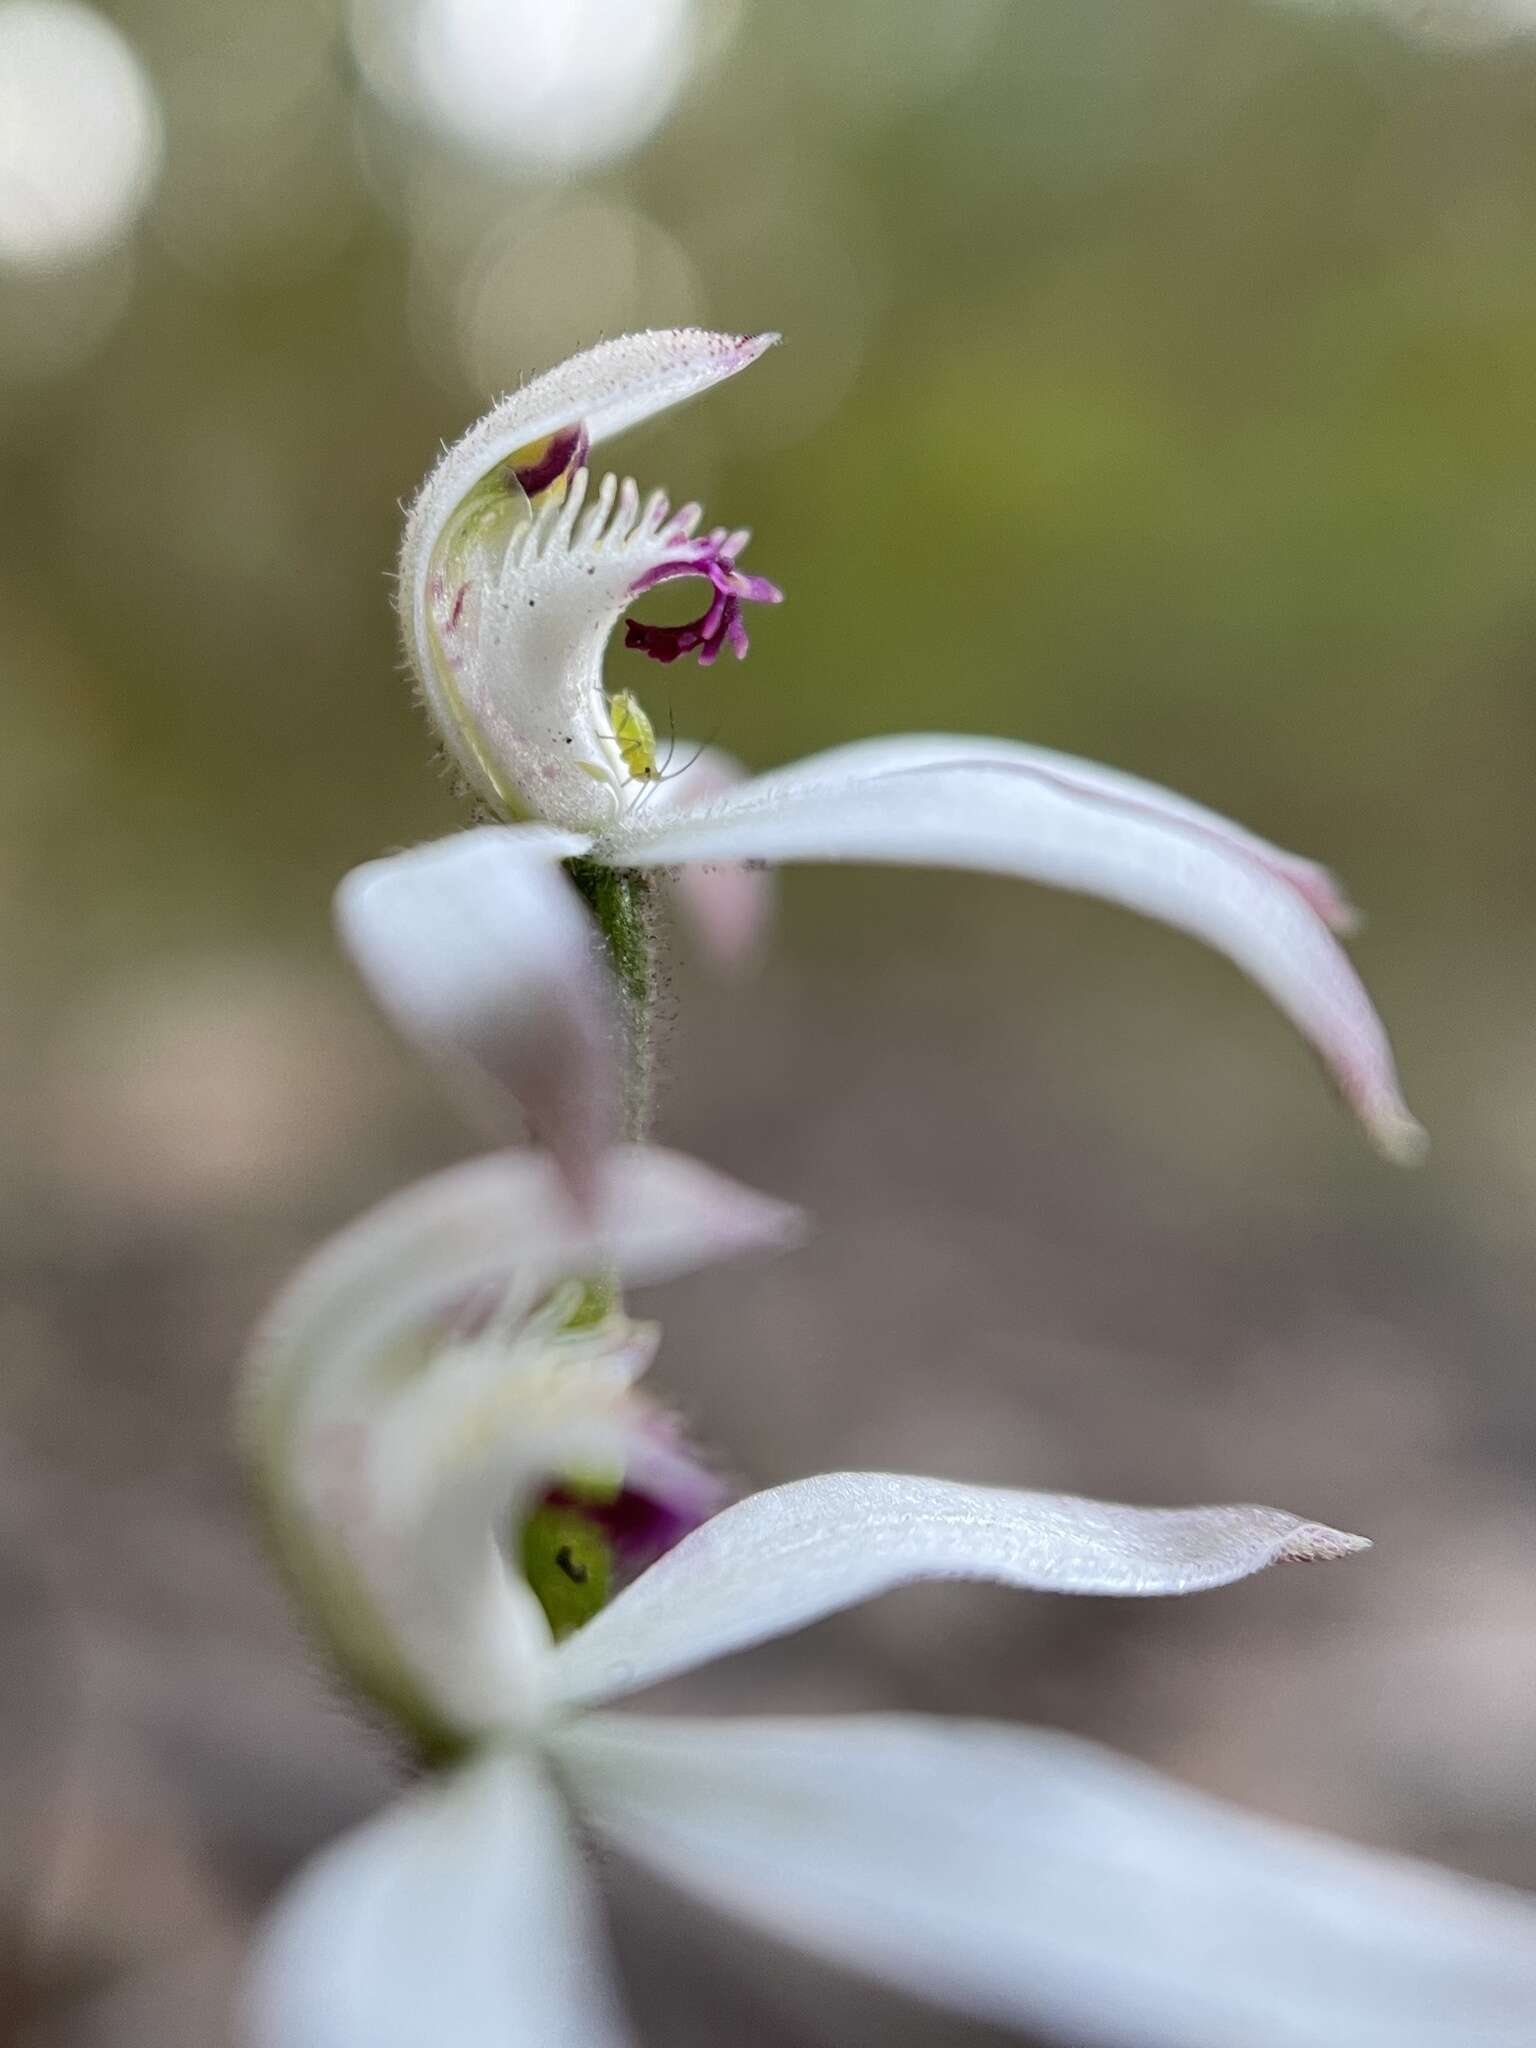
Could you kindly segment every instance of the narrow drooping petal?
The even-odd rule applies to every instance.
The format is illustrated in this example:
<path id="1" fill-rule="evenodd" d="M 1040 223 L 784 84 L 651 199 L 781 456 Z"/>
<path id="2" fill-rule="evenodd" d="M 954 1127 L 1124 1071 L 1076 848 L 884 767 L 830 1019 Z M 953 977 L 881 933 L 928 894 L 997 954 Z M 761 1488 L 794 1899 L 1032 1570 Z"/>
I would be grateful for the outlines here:
<path id="1" fill-rule="evenodd" d="M 897 734 L 858 740 L 829 749 L 781 771 L 795 782 L 812 779 L 836 782 L 897 770 L 940 766 L 989 765 L 1011 766 L 1038 775 L 1074 793 L 1116 803 L 1199 829 L 1235 850 L 1246 853 L 1294 887 L 1334 931 L 1348 933 L 1359 923 L 1358 914 L 1334 876 L 1323 865 L 1286 851 L 1217 812 L 1148 780 L 1080 757 L 1010 739 L 954 734 Z M 761 778 L 760 787 L 777 779 L 772 775 Z"/>
<path id="2" fill-rule="evenodd" d="M 416 1792 L 321 1855 L 279 1901 L 253 1956 L 242 2014 L 248 2048 L 510 2048 L 624 2048 L 633 2038 L 621 2013 L 608 1964 L 603 1921 L 561 1802 L 535 1763 L 519 1756 L 492 1754 Z"/>
<path id="3" fill-rule="evenodd" d="M 540 376 L 503 402 L 448 449 L 411 508 L 404 537 L 397 599 L 407 653 L 433 722 L 470 788 L 503 819 L 539 819 L 577 830 L 610 822 L 623 807 L 627 784 L 625 757 L 603 708 L 602 657 L 608 635 L 646 579 L 673 572 L 724 578 L 719 629 L 741 651 L 740 605 L 762 582 L 738 570 L 733 547 L 728 563 L 714 564 L 708 539 L 694 538 L 699 506 L 674 514 L 660 491 L 643 500 L 633 480 L 588 474 L 588 455 L 596 443 L 745 369 L 777 337 L 716 334 L 690 329 L 633 335 L 604 343 Z"/>
<path id="4" fill-rule="evenodd" d="M 699 813 L 671 821 L 628 821 L 606 844 L 607 857 L 630 866 L 668 866 L 689 861 L 862 861 L 961 868 L 1005 874 L 1098 896 L 1190 932 L 1230 958 L 1263 988 L 1315 1048 L 1345 1099 L 1384 1153 L 1399 1160 L 1418 1156 L 1423 1133 L 1404 1107 L 1386 1034 L 1355 972 L 1315 905 L 1316 891 L 1198 821 L 1009 760 L 978 759 L 862 769 L 830 775 L 813 760 L 804 780 L 790 768 L 750 783 Z"/>
<path id="5" fill-rule="evenodd" d="M 653 1335 L 616 1314 L 573 1318 L 555 1291 L 563 1281 L 607 1276 L 633 1285 L 676 1275 L 725 1256 L 783 1244 L 796 1230 L 793 1212 L 675 1154 L 631 1147 L 604 1162 L 595 1221 L 583 1222 L 564 1199 L 554 1165 L 539 1154 L 504 1154 L 452 1169 L 393 1198 L 341 1233 L 299 1270 L 258 1332 L 245 1367 L 247 1450 L 284 1560 L 353 1680 L 408 1723 L 434 1735 L 514 1721 L 535 1699 L 534 1668 L 549 1647 L 549 1630 L 530 1589 L 505 1567 L 495 1531 L 523 1488 L 536 1492 L 583 1451 L 602 1469 L 640 1466 L 666 1499 L 680 1452 L 651 1429 L 629 1386 L 648 1359 Z"/>
<path id="6" fill-rule="evenodd" d="M 628 1853 L 709 1902 L 796 1944 L 941 2005 L 1097 2048 L 1527 2048 L 1536 2035 L 1536 1904 L 1517 1894 L 1251 1817 L 1090 1745 L 1054 1733 L 901 1717 L 710 1722 L 593 1715 L 559 1738 L 568 1784 L 591 1819 Z"/>
<path id="7" fill-rule="evenodd" d="M 608 978 L 599 962 L 595 929 L 558 863 L 584 850 L 584 840 L 536 826 L 483 827 L 360 866 L 342 881 L 334 903 L 339 933 L 382 1008 L 414 1046 L 471 1085 L 487 1079 L 520 1107 L 532 1132 L 555 1155 L 579 1204 L 592 1209 L 599 1159 L 617 1132 L 618 1027 Z"/>
<path id="8" fill-rule="evenodd" d="M 762 947 L 774 908 L 775 886 L 771 875 L 762 868 L 732 863 L 689 863 L 678 868 L 672 879 L 678 903 L 715 965 L 733 973 L 749 967 Z M 637 800 L 636 812 L 652 824 L 709 805 L 748 779 L 748 770 L 730 754 L 713 746 L 678 740 L 671 750 L 676 766 L 664 766 L 662 778 Z"/>
<path id="9" fill-rule="evenodd" d="M 1283 1560 L 1333 1559 L 1367 1547 L 1363 1540 L 1274 1509 L 1254 1506 L 1155 1509 L 880 1473 L 836 1473 L 783 1485 L 740 1501 L 688 1536 L 557 1651 L 545 1674 L 560 1701 L 608 1699 L 791 1630 L 903 1583 L 926 1579 L 973 1579 L 1044 1591 L 1128 1596 L 1186 1593 L 1226 1584 Z"/>

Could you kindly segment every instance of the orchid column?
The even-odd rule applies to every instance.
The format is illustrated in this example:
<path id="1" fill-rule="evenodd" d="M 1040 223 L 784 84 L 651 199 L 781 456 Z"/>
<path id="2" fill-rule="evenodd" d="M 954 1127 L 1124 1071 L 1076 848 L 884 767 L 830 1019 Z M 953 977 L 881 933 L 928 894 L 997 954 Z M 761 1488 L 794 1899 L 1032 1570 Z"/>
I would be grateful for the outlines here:
<path id="1" fill-rule="evenodd" d="M 1394 1158 L 1414 1157 L 1423 1136 L 1402 1103 L 1385 1034 L 1335 935 L 1351 924 L 1350 906 L 1325 872 L 1183 798 L 1129 776 L 1011 740 L 928 734 L 860 740 L 752 780 L 716 749 L 679 745 L 675 775 L 658 759 L 653 723 L 634 691 L 604 676 L 606 644 L 634 601 L 665 580 L 693 578 L 705 585 L 704 609 L 689 626 L 660 628 L 629 619 L 624 648 L 660 662 L 747 653 L 744 606 L 777 603 L 777 587 L 740 566 L 748 531 L 703 524 L 702 510 L 588 466 L 605 439 L 755 364 L 775 339 L 675 330 L 613 339 L 530 381 L 449 448 L 409 512 L 397 594 L 406 650 L 426 707 L 486 825 L 458 840 L 372 864 L 349 877 L 340 894 L 341 929 L 387 1008 L 439 1054 L 489 1070 L 510 1088 L 581 1194 L 589 1196 L 596 1158 L 619 1124 L 616 1102 L 604 1094 L 599 1049 L 614 1029 L 610 1005 L 586 958 L 592 911 L 605 939 L 630 1040 L 627 1133 L 640 1136 L 649 1117 L 648 1024 L 653 991 L 651 879 L 670 876 L 713 950 L 728 957 L 750 949 L 767 911 L 763 865 L 812 860 L 922 864 L 1007 874 L 1103 897 L 1193 933 L 1241 966 L 1298 1026 L 1377 1145 Z M 442 931 L 441 898 L 456 863 L 468 880 L 486 947 Z"/>

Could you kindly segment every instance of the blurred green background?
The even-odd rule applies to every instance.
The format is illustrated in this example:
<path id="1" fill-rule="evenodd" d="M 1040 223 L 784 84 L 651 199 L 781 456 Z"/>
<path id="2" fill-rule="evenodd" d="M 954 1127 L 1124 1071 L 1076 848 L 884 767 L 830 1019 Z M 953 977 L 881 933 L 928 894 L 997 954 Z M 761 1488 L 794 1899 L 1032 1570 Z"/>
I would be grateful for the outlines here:
<path id="1" fill-rule="evenodd" d="M 376 1018 L 332 951 L 326 901 L 348 865 L 462 822 L 401 672 L 388 600 L 400 509 L 438 450 L 506 386 L 605 332 L 693 322 L 787 334 L 752 376 L 624 444 L 615 460 L 756 534 L 748 564 L 786 588 L 743 669 L 621 669 L 654 716 L 765 765 L 866 732 L 917 728 L 1023 735 L 1159 778 L 1338 868 L 1371 917 L 1357 948 L 1436 1150 L 1412 1177 L 1375 1161 L 1259 996 L 1191 944 L 1094 905 L 953 875 L 804 871 L 787 876 L 778 946 L 752 989 L 718 987 L 680 951 L 663 1135 L 817 1212 L 814 1247 L 777 1268 L 703 1279 L 664 1298 L 666 1386 L 744 1479 L 861 1463 L 1147 1499 L 1265 1498 L 1376 1536 L 1370 1559 L 1154 1607 L 914 1591 L 690 1684 L 722 1705 L 901 1705 L 1035 1718 L 1096 1734 L 1251 1804 L 1536 1885 L 1536 1325 L 1532 920 L 1536 915 L 1536 13 L 1521 0 L 1343 7 L 1216 0 L 377 0 L 114 6 L 0 3 L 0 924 L 0 1643 L 1 2037 L 31 2045 L 209 2043 L 249 1918 L 299 1856 L 379 1795 L 390 1759 L 328 1703 L 248 1535 L 224 1421 L 242 1333 L 296 1256 L 366 1201 L 475 1143 Z M 993 2039 L 837 1985 L 622 1884 L 619 1944 L 656 2040 L 859 2044 Z"/>

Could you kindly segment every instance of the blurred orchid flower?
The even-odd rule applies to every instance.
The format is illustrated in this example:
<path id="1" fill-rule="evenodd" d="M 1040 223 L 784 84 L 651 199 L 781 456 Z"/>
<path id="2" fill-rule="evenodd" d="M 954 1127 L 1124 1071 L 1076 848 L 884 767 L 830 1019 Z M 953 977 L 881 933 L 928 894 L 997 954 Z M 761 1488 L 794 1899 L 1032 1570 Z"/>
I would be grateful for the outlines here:
<path id="1" fill-rule="evenodd" d="M 1325 871 L 1158 787 L 1066 756 L 1000 739 L 916 735 L 854 742 L 753 780 L 717 749 L 687 750 L 675 776 L 658 761 L 653 729 L 633 692 L 605 690 L 602 659 L 611 631 L 638 596 L 684 576 L 706 583 L 705 611 L 683 628 L 628 622 L 625 645 L 660 660 L 747 653 L 744 606 L 779 601 L 777 588 L 741 567 L 745 529 L 698 531 L 702 514 L 608 474 L 594 487 L 587 462 L 600 441 L 747 368 L 776 339 L 674 329 L 610 340 L 530 381 L 448 449 L 408 514 L 397 593 L 406 647 L 429 712 L 472 792 L 508 827 L 478 860 L 482 881 L 498 875 L 507 903 L 500 1020 L 483 1012 L 475 1033 L 499 1077 L 520 1088 L 545 1137 L 589 1193 L 601 1103 L 591 1100 L 592 1050 L 606 1028 L 575 941 L 582 931 L 562 908 L 561 861 L 674 872 L 712 950 L 729 959 L 752 950 L 767 910 L 762 864 L 811 860 L 921 864 L 1000 873 L 1097 895 L 1193 933 L 1245 969 L 1310 1041 L 1375 1142 L 1393 1158 L 1413 1156 L 1423 1135 L 1404 1107 L 1381 1022 L 1333 933 L 1349 928 L 1350 910 Z M 397 916 L 397 894 L 424 911 L 419 852 L 365 867 L 342 890 L 341 927 L 387 1004 L 433 1033 L 449 999 L 431 957 L 431 918 L 415 932 L 421 951 L 380 929 Z"/>
<path id="2" fill-rule="evenodd" d="M 354 1678 L 404 1720 L 442 1770 L 318 1859 L 277 1903 L 253 1963 L 245 2014 L 254 2048 L 612 2048 L 628 2040 L 576 1829 L 584 1827 L 742 1919 L 947 2007 L 1113 2042 L 1199 2048 L 1515 2043 L 1536 1997 L 1536 1914 L 1511 1896 L 1244 1817 L 1060 1734 L 904 1717 L 703 1722 L 602 1712 L 614 1700 L 913 1580 L 962 1577 L 1055 1592 L 1149 1596 L 1223 1585 L 1279 1561 L 1340 1558 L 1361 1540 L 1262 1506 L 1155 1510 L 880 1473 L 840 1473 L 773 1488 L 721 1509 L 719 1487 L 639 1384 L 656 1341 L 585 1275 L 638 1284 L 791 1238 L 794 1213 L 675 1155 L 635 1147 L 605 1161 L 594 1226 L 576 1221 L 542 1155 L 500 1154 L 446 1172 L 387 1203 L 322 1248 L 281 1295 L 253 1349 L 248 1417 L 251 1453 L 290 1572 Z"/>

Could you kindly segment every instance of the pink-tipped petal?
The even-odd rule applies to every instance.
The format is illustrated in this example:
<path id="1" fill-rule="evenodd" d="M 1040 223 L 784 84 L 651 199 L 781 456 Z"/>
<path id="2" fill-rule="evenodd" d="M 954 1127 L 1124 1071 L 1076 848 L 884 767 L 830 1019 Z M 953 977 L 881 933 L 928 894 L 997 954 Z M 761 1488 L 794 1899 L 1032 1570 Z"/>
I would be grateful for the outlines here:
<path id="1" fill-rule="evenodd" d="M 1377 1146 L 1393 1160 L 1408 1162 L 1423 1152 L 1424 1134 L 1403 1103 L 1387 1038 L 1371 1002 L 1318 906 L 1342 907 L 1308 864 L 1302 869 L 1197 808 L 1096 770 L 1096 778 L 1042 766 L 1006 742 L 919 739 L 866 742 L 760 777 L 701 810 L 675 819 L 627 818 L 605 842 L 606 857 L 638 867 L 721 861 L 864 861 L 959 868 L 1006 874 L 1101 897 L 1185 930 L 1228 956 L 1266 991 L 1315 1049 Z"/>
<path id="2" fill-rule="evenodd" d="M 1337 880 L 1324 865 L 1285 850 L 1212 809 L 1145 779 L 1065 752 L 992 736 L 918 733 L 875 736 L 830 748 L 761 779 L 766 786 L 782 775 L 799 785 L 812 780 L 840 782 L 851 776 L 862 780 L 881 773 L 921 768 L 979 766 L 1011 767 L 1056 783 L 1070 793 L 1114 803 L 1202 830 L 1234 850 L 1245 852 L 1295 889 L 1333 931 L 1345 936 L 1359 927 L 1360 915 Z"/>

